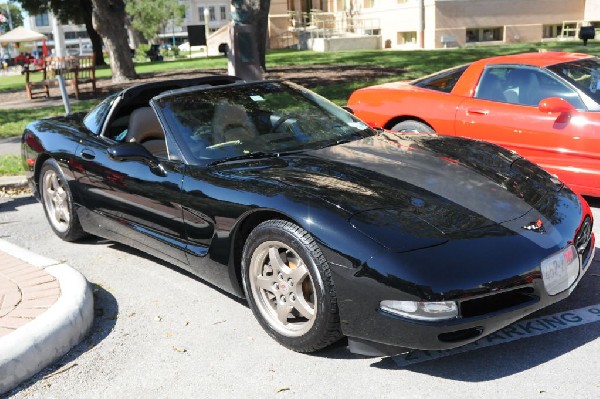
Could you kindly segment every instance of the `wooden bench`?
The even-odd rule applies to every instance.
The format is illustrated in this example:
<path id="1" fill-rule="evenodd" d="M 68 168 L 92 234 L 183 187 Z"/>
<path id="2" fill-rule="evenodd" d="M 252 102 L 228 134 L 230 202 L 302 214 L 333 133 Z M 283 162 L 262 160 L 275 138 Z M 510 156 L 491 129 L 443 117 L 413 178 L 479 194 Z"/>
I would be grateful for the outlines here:
<path id="1" fill-rule="evenodd" d="M 90 83 L 95 94 L 96 90 L 95 58 L 92 54 L 91 56 L 46 57 L 42 67 L 34 69 L 29 68 L 24 70 L 26 87 L 27 93 L 30 99 L 39 94 L 44 94 L 49 98 L 49 89 L 50 85 L 55 84 L 57 76 L 62 76 L 66 84 L 74 88 L 76 98 L 79 99 L 80 91 L 80 85 Z M 41 79 L 35 80 L 29 75 L 36 72 L 42 72 Z"/>
<path id="2" fill-rule="evenodd" d="M 29 99 L 32 99 L 37 96 L 42 95 L 49 97 L 49 82 L 47 78 L 47 74 L 46 70 L 45 65 L 39 66 L 32 64 L 26 64 L 22 72 L 25 76 L 25 86 L 27 94 Z"/>

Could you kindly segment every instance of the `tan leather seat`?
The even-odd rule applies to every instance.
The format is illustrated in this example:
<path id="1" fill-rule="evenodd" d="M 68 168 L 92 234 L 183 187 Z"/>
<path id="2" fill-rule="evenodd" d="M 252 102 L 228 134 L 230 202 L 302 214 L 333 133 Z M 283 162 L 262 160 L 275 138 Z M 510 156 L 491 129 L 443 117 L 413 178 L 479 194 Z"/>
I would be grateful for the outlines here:
<path id="1" fill-rule="evenodd" d="M 516 68 L 509 73 L 508 80 L 511 88 L 504 91 L 504 95 L 509 103 L 525 105 L 537 105 L 539 101 L 539 94 L 540 88 L 538 79 L 535 72 L 526 69 Z"/>
<path id="2" fill-rule="evenodd" d="M 164 132 L 156 115 L 151 107 L 144 107 L 134 110 L 131 114 L 129 120 L 128 131 L 124 141 L 129 142 L 134 142 L 142 144 L 151 153 L 156 156 L 165 157 L 167 154 L 167 150 Z"/>
<path id="3" fill-rule="evenodd" d="M 247 114 L 245 108 L 241 105 L 222 102 L 216 105 L 213 117 L 213 140 L 215 144 L 238 140 L 242 141 L 246 140 L 250 140 L 258 136 L 258 132 L 255 125 Z"/>

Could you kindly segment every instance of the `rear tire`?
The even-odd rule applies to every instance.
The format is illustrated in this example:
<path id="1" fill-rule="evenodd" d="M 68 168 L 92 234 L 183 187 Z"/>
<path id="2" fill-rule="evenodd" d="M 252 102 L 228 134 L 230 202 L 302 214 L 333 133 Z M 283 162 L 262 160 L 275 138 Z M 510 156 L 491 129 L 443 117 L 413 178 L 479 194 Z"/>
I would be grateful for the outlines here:
<path id="1" fill-rule="evenodd" d="M 255 316 L 264 330 L 283 346 L 298 352 L 312 352 L 323 348 L 339 340 L 342 336 L 335 292 L 330 269 L 320 249 L 310 234 L 299 226 L 283 220 L 272 220 L 261 223 L 251 233 L 245 243 L 242 258 L 242 272 L 244 288 L 248 302 Z"/>
<path id="2" fill-rule="evenodd" d="M 43 165 L 40 174 L 39 185 L 41 201 L 48 221 L 55 234 L 65 241 L 75 241 L 86 236 L 78 219 L 76 212 L 74 212 L 73 199 L 66 179 L 58 163 L 53 159 L 48 159 Z"/>
<path id="3" fill-rule="evenodd" d="M 435 133 L 435 130 L 430 126 L 422 122 L 417 121 L 413 120 L 406 120 L 394 125 L 391 129 L 392 131 L 401 132 L 409 132 L 430 133 Z"/>

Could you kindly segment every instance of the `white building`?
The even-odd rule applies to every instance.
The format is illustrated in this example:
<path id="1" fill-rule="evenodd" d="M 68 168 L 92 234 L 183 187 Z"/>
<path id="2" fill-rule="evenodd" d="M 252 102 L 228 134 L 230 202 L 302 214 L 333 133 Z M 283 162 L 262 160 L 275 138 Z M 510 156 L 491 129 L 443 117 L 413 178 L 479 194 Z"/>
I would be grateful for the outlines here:
<path id="1" fill-rule="evenodd" d="M 62 29 L 64 33 L 66 50 L 68 55 L 90 54 L 92 51 L 92 46 L 85 25 L 63 24 Z M 32 30 L 42 33 L 48 38 L 47 44 L 49 52 L 53 50 L 55 45 L 53 30 L 52 26 L 54 17 L 52 13 L 45 12 L 41 14 L 29 16 L 29 23 Z"/>

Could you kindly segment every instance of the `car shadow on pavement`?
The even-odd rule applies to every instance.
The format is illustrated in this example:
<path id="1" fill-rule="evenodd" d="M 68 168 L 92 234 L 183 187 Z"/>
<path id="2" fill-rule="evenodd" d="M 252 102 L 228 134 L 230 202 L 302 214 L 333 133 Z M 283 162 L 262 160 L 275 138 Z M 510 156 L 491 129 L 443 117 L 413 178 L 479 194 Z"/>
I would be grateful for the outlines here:
<path id="1" fill-rule="evenodd" d="M 100 286 L 90 282 L 90 288 L 92 289 L 94 300 L 94 321 L 86 337 L 66 354 L 55 362 L 24 382 L 8 393 L 9 397 L 41 380 L 47 380 L 50 385 L 52 377 L 77 366 L 77 359 L 82 355 L 91 350 L 98 345 L 107 337 L 115 327 L 119 311 L 118 304 L 114 296 L 109 292 Z"/>
<path id="2" fill-rule="evenodd" d="M 4 198 L 0 197 L 0 212 L 9 212 L 16 211 L 20 207 L 36 203 L 37 202 L 36 198 L 30 195 L 25 195 L 27 196 L 7 197 Z"/>
<path id="3" fill-rule="evenodd" d="M 247 307 L 249 307 L 245 299 L 232 294 L 184 269 L 163 260 L 152 255 L 132 247 L 119 243 L 113 241 L 103 240 L 102 243 L 110 243 L 111 248 L 144 258 L 185 276 L 205 285 L 217 291 L 232 300 Z"/>
<path id="4" fill-rule="evenodd" d="M 437 358 L 417 364 L 406 366 L 399 366 L 394 358 L 384 358 L 370 366 L 390 370 L 405 370 L 451 380 L 470 382 L 477 382 L 492 381 L 523 372 L 555 359 L 579 348 L 599 337 L 600 333 L 594 325 L 553 333 L 551 338 L 538 336 L 492 347 L 485 348 L 442 358 Z"/>

